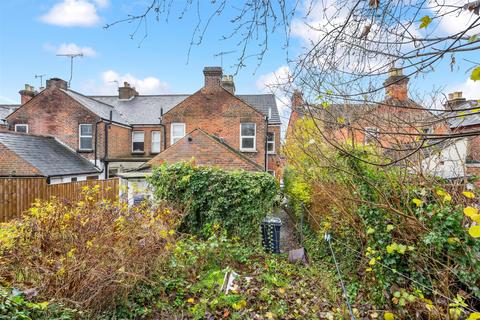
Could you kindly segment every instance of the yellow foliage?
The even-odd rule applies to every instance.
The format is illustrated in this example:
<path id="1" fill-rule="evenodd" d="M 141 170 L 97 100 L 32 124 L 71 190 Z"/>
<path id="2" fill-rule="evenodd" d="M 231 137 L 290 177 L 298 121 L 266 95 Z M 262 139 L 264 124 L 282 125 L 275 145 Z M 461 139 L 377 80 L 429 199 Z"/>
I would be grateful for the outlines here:
<path id="1" fill-rule="evenodd" d="M 411 201 L 418 207 L 421 207 L 423 205 L 423 201 L 417 198 L 415 198 Z"/>
<path id="2" fill-rule="evenodd" d="M 478 226 L 473 226 L 469 228 L 469 233 L 472 237 L 476 238 L 480 237 L 480 226 L 476 225 Z"/>
<path id="3" fill-rule="evenodd" d="M 394 320 L 395 318 L 394 314 L 390 312 L 385 312 L 384 315 L 384 320 Z"/>
<path id="4" fill-rule="evenodd" d="M 471 218 L 472 217 L 476 215 L 478 215 L 478 209 L 473 207 L 465 207 L 463 211 L 465 215 Z"/>
<path id="5" fill-rule="evenodd" d="M 471 199 L 475 197 L 475 194 L 473 192 L 467 191 L 463 191 L 462 194 L 467 198 Z"/>

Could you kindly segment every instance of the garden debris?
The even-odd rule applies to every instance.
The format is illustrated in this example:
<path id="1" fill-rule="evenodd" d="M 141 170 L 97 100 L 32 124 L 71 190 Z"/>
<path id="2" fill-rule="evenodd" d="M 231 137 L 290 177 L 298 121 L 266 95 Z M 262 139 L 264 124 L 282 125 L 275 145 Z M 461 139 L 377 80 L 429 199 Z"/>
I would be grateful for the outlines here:
<path id="1" fill-rule="evenodd" d="M 302 248 L 291 250 L 289 252 L 288 261 L 292 263 L 301 262 L 304 264 L 308 264 L 308 257 L 305 248 L 302 247 Z"/>

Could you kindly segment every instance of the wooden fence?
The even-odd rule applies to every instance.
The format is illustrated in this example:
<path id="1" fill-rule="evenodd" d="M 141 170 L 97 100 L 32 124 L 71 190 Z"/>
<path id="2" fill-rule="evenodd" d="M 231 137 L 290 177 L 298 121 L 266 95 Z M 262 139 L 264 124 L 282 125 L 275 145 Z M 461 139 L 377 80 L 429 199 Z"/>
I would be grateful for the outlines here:
<path id="1" fill-rule="evenodd" d="M 82 188 L 86 186 L 92 187 L 96 185 L 100 187 L 97 197 L 113 200 L 115 200 L 119 193 L 119 180 L 117 179 L 80 181 L 76 182 L 49 185 L 44 178 L 0 178 L 0 222 L 4 222 L 17 217 L 20 217 L 22 213 L 30 208 L 32 204 L 36 199 L 47 200 L 54 196 L 61 200 L 74 201 L 79 200 L 81 196 Z"/>

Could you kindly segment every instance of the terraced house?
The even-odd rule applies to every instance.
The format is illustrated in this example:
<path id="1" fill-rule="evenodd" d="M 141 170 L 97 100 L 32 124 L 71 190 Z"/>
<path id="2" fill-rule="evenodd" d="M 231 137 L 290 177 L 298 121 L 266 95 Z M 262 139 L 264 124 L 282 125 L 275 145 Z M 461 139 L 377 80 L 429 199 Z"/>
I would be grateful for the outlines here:
<path id="1" fill-rule="evenodd" d="M 53 136 L 80 155 L 89 160 L 102 171 L 100 178 L 110 177 L 118 173 L 138 168 L 148 162 L 148 166 L 165 162 L 188 161 L 194 158 L 197 164 L 216 166 L 226 169 L 243 169 L 251 171 L 267 171 L 279 177 L 281 170 L 281 163 L 278 154 L 280 143 L 280 120 L 275 97 L 269 94 L 243 95 L 236 94 L 232 76 L 223 76 L 221 67 L 205 67 L 203 88 L 192 94 L 141 95 L 126 82 L 120 87 L 116 96 L 87 96 L 70 89 L 64 80 L 56 78 L 48 80 L 46 88 L 38 93 L 28 86 L 21 91 L 22 103 L 20 107 L 10 106 L 11 113 L 4 117 L 4 126 L 9 130 L 30 134 Z"/>

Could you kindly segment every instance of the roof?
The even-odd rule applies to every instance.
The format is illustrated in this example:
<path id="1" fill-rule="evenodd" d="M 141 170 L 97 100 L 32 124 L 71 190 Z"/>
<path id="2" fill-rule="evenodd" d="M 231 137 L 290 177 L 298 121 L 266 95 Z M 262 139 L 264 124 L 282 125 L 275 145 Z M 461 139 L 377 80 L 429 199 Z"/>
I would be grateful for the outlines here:
<path id="1" fill-rule="evenodd" d="M 182 161 L 187 161 L 199 157 L 196 160 L 200 165 L 212 166 L 218 166 L 228 170 L 235 169 L 247 168 L 254 171 L 263 171 L 264 168 L 224 142 L 223 140 L 201 129 L 197 128 L 187 134 L 181 139 L 157 155 L 138 169 L 142 169 L 156 165 L 165 161 L 172 163 Z M 223 153 L 218 150 L 226 150 L 235 157 L 233 158 L 228 157 Z M 200 157 L 202 155 L 209 155 L 206 157 Z"/>
<path id="2" fill-rule="evenodd" d="M 161 109 L 165 113 L 187 98 L 190 95 L 183 94 L 178 95 L 140 95 L 128 100 L 119 99 L 118 96 L 91 96 L 91 98 L 109 105 L 112 106 L 128 119 L 129 124 L 159 124 L 159 119 L 161 115 Z"/>
<path id="3" fill-rule="evenodd" d="M 466 109 L 477 108 L 477 109 L 462 111 L 446 111 L 443 115 L 448 118 L 448 122 L 451 128 L 466 127 L 466 126 L 479 125 L 480 123 L 480 114 L 478 108 L 480 108 L 480 102 L 473 100 L 469 100 L 467 101 L 461 102 L 455 105 L 455 109 Z"/>
<path id="4" fill-rule="evenodd" d="M 128 100 L 119 99 L 118 96 L 89 96 L 90 100 L 95 100 L 114 107 L 119 113 L 125 117 L 129 124 L 159 124 L 159 119 L 161 115 L 161 110 L 166 113 L 191 95 L 185 94 L 166 94 L 164 95 L 140 95 Z M 235 95 L 239 98 L 259 111 L 267 117 L 271 109 L 271 117 L 269 121 L 270 124 L 281 124 L 280 118 L 274 94 L 257 94 L 255 95 Z"/>
<path id="5" fill-rule="evenodd" d="M 19 105 L 0 105 L 0 120 L 4 120 L 9 115 L 21 106 Z"/>
<path id="6" fill-rule="evenodd" d="M 44 177 L 55 176 L 81 174 L 98 173 L 99 171 L 91 162 L 85 159 L 54 138 L 54 137 L 23 134 L 8 132 L 0 132 L 0 143 L 39 170 Z"/>
<path id="7" fill-rule="evenodd" d="M 105 120 L 110 120 L 110 112 L 112 112 L 112 121 L 118 123 L 126 125 L 130 125 L 126 117 L 121 114 L 118 110 L 111 105 L 105 103 L 91 98 L 83 95 L 79 93 L 72 90 L 68 90 L 60 89 L 65 93 L 88 109 L 99 116 L 101 118 Z"/>

